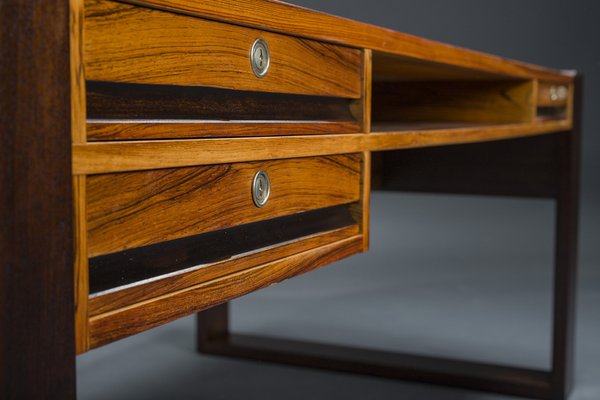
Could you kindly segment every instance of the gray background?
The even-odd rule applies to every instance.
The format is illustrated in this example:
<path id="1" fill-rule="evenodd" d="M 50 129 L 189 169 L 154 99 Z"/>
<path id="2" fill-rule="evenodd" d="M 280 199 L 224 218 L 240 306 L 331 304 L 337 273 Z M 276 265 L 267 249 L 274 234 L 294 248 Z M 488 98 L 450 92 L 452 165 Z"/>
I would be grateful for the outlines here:
<path id="1" fill-rule="evenodd" d="M 360 255 L 245 297 L 233 302 L 233 326 L 236 331 L 266 334 L 533 367 L 547 367 L 549 362 L 553 229 L 553 202 L 537 200 L 374 193 L 372 199 L 372 246 L 369 253 Z M 295 0 L 294 3 L 444 42 L 556 68 L 577 69 L 585 74 L 584 167 L 580 251 L 580 270 L 578 303 L 576 385 L 572 399 L 600 399 L 600 313 L 600 290 L 599 157 L 595 154 L 600 150 L 598 106 L 600 99 L 600 1 L 469 0 L 433 0 L 405 1 L 383 0 Z M 423 399 L 506 399 L 495 395 L 372 378 L 195 355 L 193 319 L 187 318 L 78 357 L 78 392 L 81 399 L 200 399 L 373 399 L 390 398 Z"/>

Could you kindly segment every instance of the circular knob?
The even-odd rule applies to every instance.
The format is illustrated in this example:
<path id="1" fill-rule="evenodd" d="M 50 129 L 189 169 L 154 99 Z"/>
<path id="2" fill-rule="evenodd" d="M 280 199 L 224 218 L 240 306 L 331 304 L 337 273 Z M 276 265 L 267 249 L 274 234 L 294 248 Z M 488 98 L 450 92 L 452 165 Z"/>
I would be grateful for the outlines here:
<path id="1" fill-rule="evenodd" d="M 260 78 L 264 77 L 267 73 L 270 65 L 270 55 L 269 48 L 266 42 L 262 39 L 257 39 L 254 43 L 251 50 L 251 64 L 253 71 L 256 76 Z"/>
<path id="2" fill-rule="evenodd" d="M 253 202 L 257 207 L 261 208 L 265 206 L 269 198 L 270 192 L 270 180 L 268 174 L 264 171 L 261 170 L 256 173 L 253 180 L 252 189 Z"/>

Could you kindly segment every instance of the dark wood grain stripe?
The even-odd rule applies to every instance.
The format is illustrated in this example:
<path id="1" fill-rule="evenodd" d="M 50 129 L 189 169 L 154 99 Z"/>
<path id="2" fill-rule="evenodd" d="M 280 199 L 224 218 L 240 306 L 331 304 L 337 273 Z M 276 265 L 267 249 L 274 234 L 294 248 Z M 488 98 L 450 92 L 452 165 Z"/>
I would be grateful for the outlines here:
<path id="1" fill-rule="evenodd" d="M 94 294 L 193 267 L 222 261 L 244 253 L 327 231 L 337 229 L 355 224 L 347 206 L 337 206 L 239 226 L 228 229 L 208 233 L 92 258 L 90 260 L 90 294 Z"/>
<path id="2" fill-rule="evenodd" d="M 332 97 L 239 91 L 206 87 L 189 87 L 170 85 L 155 85 L 88 81 L 87 90 L 88 140 L 120 140 L 252 136 L 339 133 L 354 133 L 360 131 L 360 125 L 351 113 L 351 100 Z"/>

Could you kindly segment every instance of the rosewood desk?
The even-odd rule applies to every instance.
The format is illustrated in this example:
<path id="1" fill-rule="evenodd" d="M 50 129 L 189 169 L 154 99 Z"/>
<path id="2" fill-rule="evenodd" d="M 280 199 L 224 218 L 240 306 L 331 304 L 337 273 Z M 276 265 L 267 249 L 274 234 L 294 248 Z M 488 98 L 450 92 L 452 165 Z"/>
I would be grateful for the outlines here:
<path id="1" fill-rule="evenodd" d="M 7 0 L 0 3 L 1 56 L 0 229 L 0 398 L 68 399 L 75 397 L 75 355 L 198 312 L 198 350 L 203 352 L 455 386 L 544 399 L 565 399 L 571 387 L 577 240 L 581 82 L 574 72 L 552 70 L 459 48 L 269 0 Z M 228 330 L 228 300 L 369 249 L 369 194 L 372 189 L 536 197 L 556 200 L 552 368 L 546 371 L 236 335 Z"/>

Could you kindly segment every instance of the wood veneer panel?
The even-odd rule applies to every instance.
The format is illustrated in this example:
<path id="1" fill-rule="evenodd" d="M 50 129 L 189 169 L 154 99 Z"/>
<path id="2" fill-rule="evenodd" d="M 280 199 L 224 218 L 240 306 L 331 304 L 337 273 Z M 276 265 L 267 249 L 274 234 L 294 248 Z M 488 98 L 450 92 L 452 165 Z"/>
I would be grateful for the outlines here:
<path id="1" fill-rule="evenodd" d="M 252 121 L 197 121 L 147 120 L 143 121 L 135 120 L 88 120 L 87 131 L 89 139 L 95 141 L 174 139 L 197 138 L 230 137 L 275 136 L 308 135 L 351 133 L 360 131 L 360 123 L 352 121 L 311 121 L 307 122 L 299 121 L 262 121 L 258 122 Z"/>
<path id="2" fill-rule="evenodd" d="M 358 235 L 327 245 L 293 255 L 249 269 L 161 296 L 123 308 L 95 316 L 90 319 L 91 337 L 91 347 L 94 348 L 163 324 L 178 318 L 203 310 L 232 299 L 339 260 L 359 252 L 362 247 L 362 237 Z"/>
<path id="3" fill-rule="evenodd" d="M 138 248 L 96 257 L 90 258 L 90 294 L 93 295 L 138 283 L 142 281 L 191 268 L 214 263 L 247 253 L 322 232 L 329 231 L 356 224 L 346 205 L 341 205 L 237 226 Z"/>
<path id="4" fill-rule="evenodd" d="M 494 140 L 528 136 L 569 130 L 572 122 L 566 119 L 518 124 L 459 126 L 426 130 L 412 128 L 404 129 L 400 126 L 381 126 L 373 125 L 375 134 L 350 134 L 218 139 L 200 139 L 153 141 L 91 143 L 73 146 L 73 169 L 75 174 L 94 174 L 126 171 L 250 161 L 264 159 L 279 159 L 295 157 L 301 157 L 431 146 Z"/>
<path id="5" fill-rule="evenodd" d="M 74 399 L 76 395 L 73 287 L 73 219 L 71 157 L 71 123 L 69 47 L 69 2 L 61 0 L 38 1 L 0 1 L 0 192 L 0 397 L 4 399 Z"/>
<path id="6" fill-rule="evenodd" d="M 498 73 L 476 70 L 460 67 L 424 60 L 420 60 L 377 51 L 373 51 L 373 80 L 376 82 L 387 82 L 412 81 L 423 82 L 464 81 L 499 80 L 506 79 L 506 76 Z"/>
<path id="7" fill-rule="evenodd" d="M 377 122 L 384 121 L 415 121 L 438 122 L 451 121 L 491 123 L 509 123 L 532 122 L 535 116 L 534 81 L 517 82 L 511 81 L 460 81 L 442 82 L 435 81 L 431 82 L 380 82 L 373 85 L 373 120 Z"/>
<path id="8" fill-rule="evenodd" d="M 252 26 L 271 31 L 280 32 L 362 48 L 370 49 L 420 60 L 499 74 L 525 78 L 538 78 L 553 79 L 565 82 L 573 79 L 573 72 L 555 70 L 515 61 L 425 39 L 387 29 L 342 18 L 287 4 L 279 1 L 261 0 L 126 0 L 127 2 L 192 15 L 221 20 L 248 26 Z"/>
<path id="9" fill-rule="evenodd" d="M 90 316 L 97 315 L 151 299 L 151 298 L 174 292 L 205 282 L 282 258 L 287 256 L 342 240 L 359 234 L 359 228 L 356 224 L 347 227 L 326 231 L 310 236 L 272 246 L 261 251 L 243 253 L 236 257 L 212 264 L 189 269 L 181 273 L 171 274 L 156 280 L 150 280 L 126 287 L 92 296 L 89 300 Z"/>
<path id="10" fill-rule="evenodd" d="M 88 253 L 90 257 L 226 228 L 237 225 L 315 209 L 357 201 L 360 197 L 360 155 L 337 155 L 335 156 L 219 165 L 92 176 L 87 179 Z M 252 203 L 251 186 L 254 175 L 258 170 L 264 170 L 269 174 L 271 182 L 271 194 L 266 207 L 258 208 Z"/>
<path id="11" fill-rule="evenodd" d="M 204 86 L 210 86 L 240 90 L 264 91 L 355 98 L 360 97 L 360 79 L 361 59 L 359 50 L 276 34 L 268 32 L 104 0 L 86 0 L 85 49 L 86 75 L 89 80 Z M 255 77 L 250 64 L 249 55 L 253 42 L 262 37 L 270 46 L 271 64 L 267 75 L 262 78 Z"/>
<path id="12" fill-rule="evenodd" d="M 86 352 L 89 346 L 88 315 L 89 275 L 87 245 L 86 191 L 86 175 L 78 175 L 73 177 L 74 230 L 74 242 L 75 246 L 74 251 L 75 258 L 74 267 L 74 292 L 76 349 L 77 355 Z"/>
<path id="13" fill-rule="evenodd" d="M 77 355 L 87 351 L 89 335 L 88 328 L 88 311 L 87 302 L 89 293 L 88 284 L 87 228 L 85 206 L 85 193 L 86 177 L 83 175 L 73 176 L 74 233 L 75 248 L 74 277 L 75 331 L 76 349 Z M 70 98 L 71 104 L 71 137 L 73 143 L 83 144 L 87 142 L 86 127 L 86 92 L 83 59 L 83 34 L 84 0 L 70 0 L 70 72 L 71 94 Z"/>
<path id="14" fill-rule="evenodd" d="M 286 121 L 354 121 L 350 108 L 351 100 L 342 98 L 242 91 L 204 87 L 185 87 L 173 85 L 152 85 L 87 81 L 87 116 L 91 119 L 140 119 L 211 120 Z"/>

